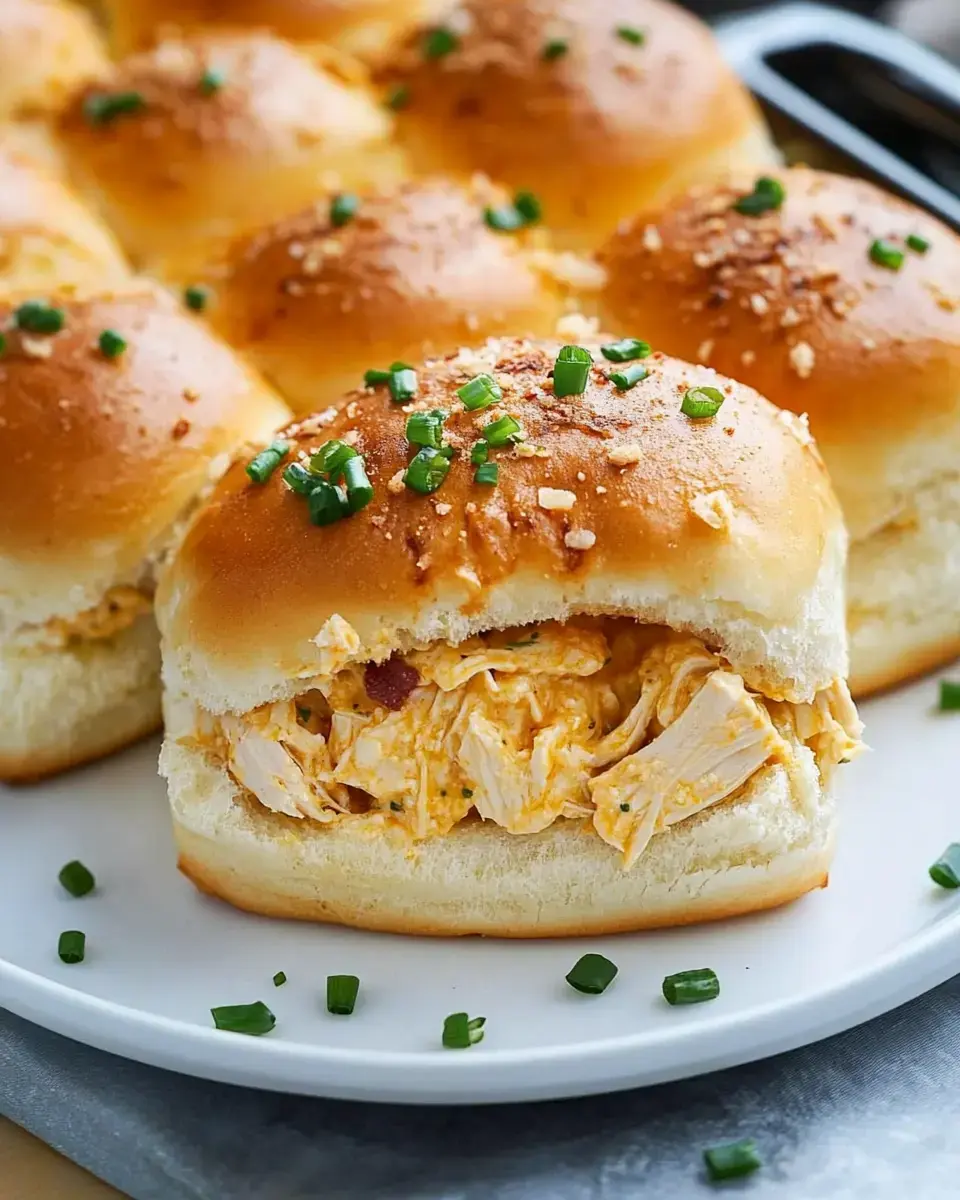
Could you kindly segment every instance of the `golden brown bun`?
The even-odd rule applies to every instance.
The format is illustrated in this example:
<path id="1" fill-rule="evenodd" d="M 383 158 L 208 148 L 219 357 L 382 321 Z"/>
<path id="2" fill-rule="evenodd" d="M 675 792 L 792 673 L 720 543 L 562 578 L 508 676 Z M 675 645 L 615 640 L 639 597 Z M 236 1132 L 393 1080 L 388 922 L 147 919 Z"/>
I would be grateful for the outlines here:
<path id="1" fill-rule="evenodd" d="M 466 0 L 446 21 L 459 38 L 459 46 L 441 58 L 429 58 L 423 51 L 424 31 L 412 36 L 403 55 L 384 77 L 385 84 L 409 88 L 407 101 L 398 114 L 398 133 L 417 171 L 468 175 L 476 169 L 513 188 L 534 190 L 543 201 L 546 221 L 568 245 L 593 247 L 614 228 L 621 215 L 659 202 L 692 181 L 734 166 L 774 162 L 777 158 L 756 105 L 725 62 L 707 26 L 666 0 Z M 567 44 L 565 55 L 546 61 L 543 49 L 556 38 Z M 616 33 L 619 26 L 639 31 L 646 40 L 634 46 Z"/>
<path id="2" fill-rule="evenodd" d="M 128 276 L 129 270 L 111 233 L 65 184 L 44 168 L 0 145 L 0 290 L 37 290 L 42 292 L 56 287 L 87 286 L 116 282 Z"/>
<path id="3" fill-rule="evenodd" d="M 100 207 L 137 264 L 182 281 L 223 241 L 304 206 L 325 190 L 394 182 L 402 173 L 400 152 L 390 144 L 391 119 L 359 73 L 344 75 L 341 58 L 320 47 L 297 47 L 265 34 L 221 33 L 161 44 L 152 51 L 125 59 L 98 83 L 79 92 L 61 120 L 61 132 L 72 173 Z M 99 95 L 131 92 L 142 98 L 142 108 L 99 123 L 90 119 L 89 106 Z M 204 94 L 203 79 L 207 71 L 219 72 L 223 85 L 212 94 Z"/>
<path id="4" fill-rule="evenodd" d="M 321 41 L 364 57 L 378 57 L 389 45 L 410 28 L 446 8 L 446 0 L 100 0 L 108 19 L 111 39 L 116 52 L 122 54 L 148 46 L 173 32 L 188 32 L 211 26 L 266 28 L 291 41 Z"/>
<path id="5" fill-rule="evenodd" d="M 431 180 L 365 198 L 355 218 L 339 229 L 331 225 L 329 200 L 265 230 L 234 247 L 216 282 L 217 299 L 211 314 L 216 327 L 231 344 L 243 350 L 289 399 L 296 411 L 313 411 L 357 386 L 367 368 L 400 360 L 416 360 L 482 342 L 486 336 L 516 330 L 537 334 L 551 334 L 563 309 L 563 289 L 548 273 L 551 256 L 540 237 L 493 232 L 484 222 L 484 206 L 502 204 L 505 194 L 480 180 L 467 187 Z"/>
<path id="6" fill-rule="evenodd" d="M 565 818 L 536 835 L 516 836 L 481 820 L 463 823 L 445 836 L 418 843 L 391 834 L 374 818 L 357 817 L 331 827 L 279 816 L 242 797 L 228 774 L 194 749 L 168 738 L 161 754 L 161 771 L 168 779 L 181 870 L 202 890 L 247 910 L 278 917 L 325 921 L 405 934 L 540 937 L 597 935 L 725 918 L 780 905 L 825 884 L 832 855 L 834 806 L 822 787 L 810 752 L 798 749 L 802 788 L 777 764 L 763 767 L 730 799 L 655 836 L 637 865 L 628 872 L 587 825 Z"/>
<path id="7" fill-rule="evenodd" d="M 158 619 L 167 644 L 165 667 L 171 688 L 191 694 L 208 709 L 241 711 L 304 688 L 303 681 L 348 660 L 362 661 L 440 638 L 457 642 L 477 631 L 595 612 L 620 613 L 695 633 L 718 646 L 740 674 L 769 695 L 804 700 L 846 672 L 841 586 L 846 541 L 836 501 L 819 456 L 801 430 L 751 391 L 702 368 L 658 356 L 647 360 L 649 377 L 624 393 L 607 380 L 608 365 L 594 345 L 596 366 L 584 396 L 554 398 L 549 378 L 560 343 L 505 341 L 422 368 L 417 407 L 447 409 L 446 436 L 460 452 L 443 486 L 430 498 L 389 483 L 408 463 L 404 409 L 390 403 L 384 388 L 354 393 L 328 424 L 309 419 L 287 433 L 297 450 L 312 450 L 331 437 L 356 436 L 376 492 L 373 502 L 354 517 L 321 529 L 310 525 L 306 503 L 288 489 L 277 470 L 266 485 L 251 485 L 240 463 L 231 468 L 195 521 L 158 594 Z M 476 485 L 468 462 L 470 446 L 496 409 L 467 414 L 454 391 L 479 371 L 493 371 L 504 390 L 503 410 L 517 417 L 537 455 L 500 450 L 500 484 L 495 489 Z M 727 397 L 716 419 L 694 422 L 679 411 L 686 388 L 719 385 Z M 575 493 L 570 511 L 547 509 L 541 487 Z M 355 645 L 331 636 L 334 614 L 356 630 Z M 591 549 L 572 549 L 579 531 L 596 537 Z M 636 447 L 639 463 L 615 465 L 628 447 Z"/>
<path id="8" fill-rule="evenodd" d="M 955 483 L 960 451 L 960 239 L 935 219 L 864 182 L 796 168 L 777 173 L 787 192 L 782 209 L 756 217 L 739 215 L 730 205 L 754 185 L 753 175 L 742 175 L 723 185 L 698 188 L 664 211 L 638 218 L 609 241 L 600 256 L 609 278 L 601 299 L 603 318 L 671 353 L 702 360 L 754 386 L 776 404 L 806 414 L 833 479 L 851 534 L 851 683 L 859 695 L 951 658 L 960 639 L 960 610 L 957 605 L 960 500 Z M 890 239 L 907 254 L 901 270 L 892 271 L 870 260 L 869 248 L 876 238 Z M 913 233 L 931 242 L 927 254 L 912 253 L 903 243 Z"/>
<path id="9" fill-rule="evenodd" d="M 65 327 L 54 335 L 26 334 L 12 327 L 16 300 L 0 300 L 0 324 L 7 341 L 0 363 L 0 613 L 0 631 L 40 624 L 55 616 L 69 618 L 99 603 L 108 587 L 138 583 L 169 543 L 175 525 L 210 478 L 212 464 L 247 438 L 263 438 L 288 412 L 277 397 L 224 345 L 159 289 L 142 286 L 132 291 L 56 301 L 65 313 Z M 97 347 L 101 332 L 116 330 L 128 343 L 121 357 L 110 360 Z"/>
<path id="10" fill-rule="evenodd" d="M 4 0 L 0 7 L 0 120 L 54 113 L 74 88 L 87 79 L 97 75 L 106 67 L 107 57 L 98 32 L 90 15 L 77 6 L 60 0 Z"/>

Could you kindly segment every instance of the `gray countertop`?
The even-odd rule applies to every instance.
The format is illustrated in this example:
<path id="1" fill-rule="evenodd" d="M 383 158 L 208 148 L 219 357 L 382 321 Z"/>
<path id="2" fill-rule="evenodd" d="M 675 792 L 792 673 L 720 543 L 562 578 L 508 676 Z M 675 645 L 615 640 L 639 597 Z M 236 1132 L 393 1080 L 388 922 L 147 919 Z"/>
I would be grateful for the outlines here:
<path id="1" fill-rule="evenodd" d="M 765 1166 L 753 1179 L 718 1189 L 757 1200 L 893 1200 L 957 1195 L 960 1174 L 960 977 L 883 1018 L 826 1042 L 754 1065 L 671 1085 L 585 1100 L 471 1109 L 403 1108 L 289 1097 L 194 1080 L 108 1056 L 0 1013 L 0 1111 L 137 1200 L 291 1200 L 388 1197 L 445 1200 L 624 1200 L 638 1196 L 692 1198 L 719 1194 L 703 1178 L 699 1150 L 708 1145 L 752 1135 L 761 1147 Z"/>

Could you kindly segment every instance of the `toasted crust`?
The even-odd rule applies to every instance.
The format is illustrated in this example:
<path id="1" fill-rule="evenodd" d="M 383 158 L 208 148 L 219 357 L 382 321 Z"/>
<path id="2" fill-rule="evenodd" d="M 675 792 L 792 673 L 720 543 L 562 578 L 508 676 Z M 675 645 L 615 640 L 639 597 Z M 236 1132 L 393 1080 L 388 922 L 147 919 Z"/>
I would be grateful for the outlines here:
<path id="1" fill-rule="evenodd" d="M 103 209 L 128 251 L 140 264 L 182 280 L 224 240 L 295 210 L 315 199 L 319 191 L 392 182 L 402 173 L 400 152 L 390 144 L 391 119 L 353 66 L 345 74 L 343 60 L 323 47 L 297 47 L 266 34 L 222 32 L 171 42 L 122 60 L 102 80 L 78 93 L 64 115 L 60 130 L 72 171 Z M 142 107 L 103 123 L 92 122 L 84 109 L 94 96 L 129 91 L 142 97 Z M 217 71 L 223 85 L 208 95 L 201 82 L 207 71 Z"/>
<path id="2" fill-rule="evenodd" d="M 432 58 L 423 53 L 423 31 L 413 36 L 384 77 L 385 83 L 405 85 L 410 92 L 398 116 L 398 133 L 418 171 L 468 174 L 478 169 L 515 188 L 530 188 L 543 199 L 546 220 L 568 244 L 592 246 L 615 226 L 620 216 L 672 195 L 688 182 L 731 166 L 776 161 L 757 106 L 723 60 L 709 28 L 673 4 L 652 0 L 467 0 L 450 21 L 459 43 L 449 54 Z M 544 55 L 548 43 L 560 39 L 567 51 L 551 60 Z M 638 46 L 617 35 L 618 28 L 634 29 L 645 41 Z"/>
<path id="3" fill-rule="evenodd" d="M 366 368 L 399 360 L 416 361 L 511 330 L 540 335 L 552 333 L 563 310 L 563 288 L 550 273 L 552 257 L 540 236 L 497 234 L 484 223 L 484 207 L 504 203 L 505 193 L 480 180 L 464 187 L 438 180 L 404 185 L 396 190 L 364 197 L 355 217 L 338 229 L 331 221 L 329 203 L 318 204 L 234 246 L 215 278 L 218 301 L 211 316 L 220 332 L 252 359 L 300 411 L 312 411 L 358 385 Z"/>
<path id="4" fill-rule="evenodd" d="M 77 5 L 56 0 L 4 0 L 0 13 L 0 119 L 55 112 L 74 88 L 104 70 L 108 60 L 100 37 L 91 16 Z"/>
<path id="5" fill-rule="evenodd" d="M 226 347 L 159 289 L 139 284 L 127 292 L 57 300 L 65 315 L 64 330 L 53 335 L 27 334 L 12 327 L 17 299 L 0 300 L 0 324 L 8 342 L 0 363 L 0 549 L 0 624 L 41 623 L 53 616 L 71 616 L 100 602 L 107 587 L 139 581 L 148 559 L 162 552 L 189 504 L 210 481 L 211 467 L 247 438 L 262 438 L 288 414 L 274 393 Z M 117 359 L 107 359 L 97 347 L 102 331 L 114 330 L 127 341 L 127 349 Z"/>
<path id="6" fill-rule="evenodd" d="M 809 752 L 802 761 L 816 800 L 801 803 L 781 767 L 765 767 L 730 800 L 655 837 L 638 864 L 627 873 L 615 853 L 582 823 L 566 819 L 535 835 L 518 837 L 482 821 L 467 822 L 444 837 L 416 844 L 390 833 L 381 822 L 361 818 L 329 828 L 272 814 L 238 795 L 228 776 L 194 751 L 168 741 L 161 755 L 161 769 L 169 781 L 180 869 L 201 889 L 246 910 L 271 916 L 338 923 L 387 932 L 441 936 L 479 934 L 513 938 L 600 935 L 713 920 L 778 906 L 826 883 L 833 845 L 833 804 L 821 791 Z"/>
<path id="7" fill-rule="evenodd" d="M 447 409 L 446 437 L 460 452 L 440 490 L 429 498 L 403 487 L 398 478 L 409 460 L 404 412 L 380 389 L 355 392 L 328 423 L 308 419 L 284 433 L 298 453 L 311 451 L 330 438 L 355 437 L 375 489 L 375 501 L 353 517 L 320 529 L 310 525 L 306 503 L 287 488 L 279 469 L 265 485 L 251 485 L 239 463 L 226 475 L 190 530 L 157 595 L 170 679 L 212 710 L 243 710 L 302 688 L 303 680 L 349 660 L 382 659 L 395 650 L 441 638 L 458 641 L 478 630 L 567 617 L 576 612 L 618 612 L 692 631 L 719 645 L 738 671 L 769 694 L 804 700 L 846 671 L 840 587 L 846 545 L 838 508 L 817 451 L 756 394 L 705 369 L 655 355 L 645 380 L 624 393 L 607 380 L 607 365 L 594 344 L 595 364 L 584 396 L 553 397 L 549 379 L 559 342 L 492 341 L 483 354 L 456 355 L 421 369 L 417 407 Z M 467 413 L 454 394 L 467 379 L 490 369 L 505 390 L 501 409 L 519 420 L 535 456 L 500 450 L 500 486 L 488 489 L 474 483 L 469 448 L 498 409 Z M 717 419 L 695 422 L 679 412 L 683 393 L 694 385 L 719 386 L 727 397 Z M 336 615 L 355 629 L 358 642 L 346 647 L 328 621 Z M 573 508 L 561 512 L 543 487 L 573 494 Z M 576 550 L 566 539 L 577 531 L 594 534 L 593 548 Z M 711 502 L 728 515 L 717 520 Z"/>
<path id="8" fill-rule="evenodd" d="M 787 193 L 782 209 L 756 217 L 739 215 L 730 205 L 753 187 L 754 175 L 741 175 L 722 185 L 694 189 L 669 209 L 637 219 L 611 239 L 600 255 L 609 277 L 602 299 L 603 319 L 644 337 L 663 350 L 709 364 L 752 385 L 779 406 L 806 413 L 832 475 L 854 541 L 883 528 L 904 506 L 920 483 L 955 471 L 960 443 L 960 239 L 932 217 L 862 181 L 809 170 L 776 171 Z M 889 239 L 902 250 L 909 234 L 923 235 L 932 245 L 927 255 L 907 251 L 902 269 L 893 272 L 872 261 L 868 250 L 875 238 Z"/>
<path id="9" fill-rule="evenodd" d="M 267 28 L 288 40 L 323 42 L 360 55 L 376 57 L 404 31 L 446 8 L 448 0 L 226 0 L 126 0 L 99 0 L 109 19 L 111 41 L 118 54 L 144 48 L 174 32 L 187 32 L 213 26 Z"/>
<path id="10" fill-rule="evenodd" d="M 63 182 L 33 161 L 0 145 L 0 289 L 46 291 L 53 287 L 109 285 L 129 276 L 129 269 L 112 234 Z"/>

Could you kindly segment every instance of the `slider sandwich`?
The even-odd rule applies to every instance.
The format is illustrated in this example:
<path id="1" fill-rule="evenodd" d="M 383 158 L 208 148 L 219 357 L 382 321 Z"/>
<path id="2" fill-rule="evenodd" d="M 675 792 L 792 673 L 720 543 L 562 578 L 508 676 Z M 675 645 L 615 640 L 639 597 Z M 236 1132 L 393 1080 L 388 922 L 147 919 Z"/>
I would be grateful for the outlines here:
<path id="1" fill-rule="evenodd" d="M 336 411 L 293 424 L 246 464 L 235 463 L 194 519 L 158 590 L 168 730 L 162 752 L 182 870 L 202 889 L 254 912 L 413 933 L 560 936 L 695 922 L 778 905 L 826 882 L 833 842 L 834 767 L 858 753 L 860 725 L 847 693 L 842 584 L 847 536 L 819 454 L 800 423 L 714 371 L 661 356 L 627 337 L 581 347 L 549 341 L 491 340 L 483 349 L 374 375 Z"/>
<path id="2" fill-rule="evenodd" d="M 22 780 L 44 776 L 113 751 L 156 728 L 160 720 L 159 649 L 152 604 L 156 568 L 200 494 L 228 464 L 230 453 L 247 439 L 261 439 L 289 416 L 281 402 L 235 355 L 160 290 L 139 284 L 135 290 L 77 298 L 0 298 L 0 644 L 0 780 Z"/>
<path id="3" fill-rule="evenodd" d="M 861 180 L 799 168 L 766 175 L 742 174 L 715 185 L 697 187 L 671 206 L 626 223 L 600 252 L 609 279 L 600 297 L 604 324 L 626 325 L 668 352 L 708 364 L 751 385 L 784 409 L 807 415 L 837 492 L 851 537 L 847 592 L 853 694 L 863 695 L 955 658 L 960 649 L 960 238 L 935 218 Z"/>

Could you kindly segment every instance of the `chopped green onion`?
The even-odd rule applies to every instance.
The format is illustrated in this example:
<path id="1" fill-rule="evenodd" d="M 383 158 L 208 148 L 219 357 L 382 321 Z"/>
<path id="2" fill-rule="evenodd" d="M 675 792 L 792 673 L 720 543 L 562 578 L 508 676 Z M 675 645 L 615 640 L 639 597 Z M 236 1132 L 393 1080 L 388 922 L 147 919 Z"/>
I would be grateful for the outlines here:
<path id="1" fill-rule="evenodd" d="M 0 332 L 0 356 L 2 356 L 6 349 L 6 338 L 4 334 Z"/>
<path id="2" fill-rule="evenodd" d="M 631 811 L 631 807 L 630 803 L 626 802 L 622 802 L 619 806 L 621 812 L 627 812 Z"/>
<path id="3" fill-rule="evenodd" d="M 391 376 L 390 370 L 372 369 L 368 369 L 364 374 L 364 384 L 368 387 L 373 387 L 384 384 L 389 383 Z"/>
<path id="4" fill-rule="evenodd" d="M 487 462 L 478 466 L 474 474 L 474 481 L 478 484 L 490 486 L 497 486 L 499 478 L 499 465 L 495 462 Z"/>
<path id="5" fill-rule="evenodd" d="M 391 801 L 389 806 L 392 811 L 396 811 L 398 812 L 403 811 L 403 804 L 399 802 L 395 801 Z"/>
<path id="6" fill-rule="evenodd" d="M 311 471 L 328 477 L 329 481 L 335 483 L 341 478 L 346 461 L 358 456 L 358 452 L 351 446 L 339 439 L 333 439 L 323 443 L 320 447 L 312 456 L 310 462 Z"/>
<path id="7" fill-rule="evenodd" d="M 283 985 L 287 982 L 287 977 L 284 971 L 280 971 L 273 975 L 272 981 L 275 987 L 279 987 Z"/>
<path id="8" fill-rule="evenodd" d="M 65 324 L 65 315 L 64 311 L 41 300 L 25 301 L 16 308 L 13 315 L 16 326 L 20 329 L 30 333 L 41 334 L 53 334 L 62 330 Z"/>
<path id="9" fill-rule="evenodd" d="M 722 406 L 725 398 L 722 392 L 714 387 L 705 386 L 689 389 L 684 395 L 681 406 L 681 413 L 693 419 L 705 419 L 714 417 Z"/>
<path id="10" fill-rule="evenodd" d="M 549 40 L 544 44 L 541 55 L 544 61 L 553 61 L 566 55 L 569 49 L 569 44 L 567 40 L 558 38 L 554 38 Z"/>
<path id="11" fill-rule="evenodd" d="M 487 442 L 490 447 L 501 447 L 517 440 L 522 440 L 522 429 L 516 419 L 509 415 L 505 415 L 497 420 L 483 427 L 481 431 L 483 439 Z"/>
<path id="12" fill-rule="evenodd" d="M 524 227 L 526 222 L 522 214 L 511 204 L 505 204 L 496 207 L 488 206 L 484 208 L 484 220 L 488 227 L 498 232 L 514 232 Z"/>
<path id="13" fill-rule="evenodd" d="M 528 225 L 538 223 L 542 218 L 542 206 L 537 196 L 529 191 L 518 191 L 514 197 L 514 207 Z"/>
<path id="14" fill-rule="evenodd" d="M 457 451 L 455 447 L 448 445 L 443 445 L 438 449 L 438 453 L 449 460 L 451 460 L 457 455 Z"/>
<path id="15" fill-rule="evenodd" d="M 757 216 L 769 211 L 774 211 L 780 209 L 786 197 L 786 192 L 782 183 L 775 178 L 761 176 L 756 179 L 753 192 L 747 194 L 739 198 L 733 205 L 734 210 L 743 215 L 752 216 Z"/>
<path id="16" fill-rule="evenodd" d="M 403 476 L 403 483 L 412 490 L 425 495 L 435 492 L 442 484 L 450 469 L 450 460 L 433 448 L 423 447 L 409 464 Z"/>
<path id="17" fill-rule="evenodd" d="M 869 250 L 869 257 L 876 264 L 892 271 L 900 271 L 906 257 L 905 252 L 888 240 L 884 239 L 877 239 L 871 243 Z"/>
<path id="18" fill-rule="evenodd" d="M 616 33 L 619 38 L 633 45 L 641 45 L 644 43 L 646 36 L 642 30 L 629 26 L 620 26 L 616 28 Z"/>
<path id="19" fill-rule="evenodd" d="M 951 843 L 941 854 L 937 861 L 929 867 L 929 874 L 932 880 L 943 888 L 954 889 L 960 887 L 960 843 Z"/>
<path id="20" fill-rule="evenodd" d="M 444 27 L 439 27 L 427 32 L 423 42 L 423 54 L 426 59 L 440 59 L 455 51 L 460 45 L 459 39 L 453 31 Z"/>
<path id="21" fill-rule="evenodd" d="M 473 411 L 480 410 L 487 407 L 491 404 L 502 399 L 502 389 L 489 374 L 480 374 L 458 388 L 456 394 L 463 403 L 466 409 Z"/>
<path id="22" fill-rule="evenodd" d="M 119 357 L 127 349 L 127 342 L 120 334 L 108 328 L 99 334 L 98 343 L 100 351 L 105 358 L 113 360 Z"/>
<path id="23" fill-rule="evenodd" d="M 205 96 L 210 96 L 215 94 L 222 90 L 226 82 L 226 78 L 223 71 L 215 68 L 207 68 L 203 73 L 200 80 L 199 87 L 200 92 Z"/>
<path id="24" fill-rule="evenodd" d="M 634 338 L 624 338 L 612 343 L 601 345 L 601 352 L 608 361 L 619 363 L 627 362 L 648 357 L 651 353 L 651 346 L 644 341 Z"/>
<path id="25" fill-rule="evenodd" d="M 608 377 L 619 390 L 628 390 L 647 377 L 649 373 L 648 369 L 638 364 L 633 364 L 620 371 L 611 373 Z"/>
<path id="26" fill-rule="evenodd" d="M 466 799 L 472 799 L 474 794 L 473 790 L 465 787 L 461 789 L 462 797 Z"/>
<path id="27" fill-rule="evenodd" d="M 718 978 L 712 969 L 705 968 L 681 972 L 665 977 L 662 984 L 662 992 L 667 1002 L 672 1005 L 679 1005 L 704 1002 L 715 999 L 720 994 L 720 986 Z"/>
<path id="28" fill-rule="evenodd" d="M 573 989 L 586 994 L 602 994 L 618 974 L 618 968 L 614 963 L 600 954 L 589 953 L 582 956 L 566 976 L 566 980 Z"/>
<path id="29" fill-rule="evenodd" d="M 330 203 L 329 216 L 331 224 L 335 227 L 341 227 L 349 222 L 356 214 L 360 207 L 361 199 L 354 193 L 342 193 L 335 196 Z"/>
<path id="30" fill-rule="evenodd" d="M 554 394 L 558 397 L 583 394 L 586 388 L 593 356 L 585 349 L 575 345 L 567 345 L 561 348 L 554 366 L 553 381 Z"/>
<path id="31" fill-rule="evenodd" d="M 216 1029 L 225 1031 L 253 1036 L 261 1036 L 273 1030 L 276 1024 L 276 1018 L 270 1009 L 260 1000 L 255 1003 L 215 1007 L 210 1010 Z"/>
<path id="32" fill-rule="evenodd" d="M 246 472 L 250 479 L 257 484 L 264 484 L 268 481 L 290 450 L 290 444 L 282 440 L 276 440 L 265 449 L 256 455 L 247 465 Z"/>
<path id="33" fill-rule="evenodd" d="M 184 302 L 189 309 L 196 312 L 201 312 L 205 310 L 208 304 L 210 296 L 210 289 L 203 285 L 190 285 L 185 288 L 183 294 Z"/>
<path id="34" fill-rule="evenodd" d="M 941 711 L 956 711 L 960 710 L 960 682 L 956 682 L 945 680 L 940 681 L 940 695 L 939 706 Z"/>
<path id="35" fill-rule="evenodd" d="M 295 493 L 304 496 L 308 495 L 321 481 L 315 473 L 307 469 L 299 461 L 288 465 L 284 471 L 282 478 Z"/>
<path id="36" fill-rule="evenodd" d="M 132 90 L 115 93 L 99 93 L 86 97 L 83 103 L 83 112 L 88 123 L 99 126 L 106 125 L 121 116 L 137 113 L 145 107 L 145 100 L 141 93 Z"/>
<path id="37" fill-rule="evenodd" d="M 443 410 L 437 409 L 427 412 L 417 412 L 410 415 L 406 420 L 405 435 L 408 442 L 414 445 L 440 449 L 443 443 L 443 423 L 447 415 Z"/>
<path id="38" fill-rule="evenodd" d="M 59 882 L 71 896 L 78 898 L 88 894 L 95 886 L 95 878 L 88 868 L 78 860 L 73 860 L 65 865 L 58 874 Z"/>
<path id="39" fill-rule="evenodd" d="M 324 526 L 334 523 L 348 514 L 348 507 L 345 495 L 333 484 L 320 480 L 307 497 L 309 515 L 311 523 L 318 526 Z"/>
<path id="40" fill-rule="evenodd" d="M 929 240 L 917 234 L 909 234 L 906 239 L 906 245 L 913 251 L 919 254 L 926 254 L 930 248 L 931 244 Z"/>
<path id="41" fill-rule="evenodd" d="M 486 463 L 489 457 L 489 443 L 482 439 L 475 442 L 471 450 L 471 463 L 476 466 Z"/>
<path id="42" fill-rule="evenodd" d="M 347 508 L 351 514 L 358 512 L 369 504 L 374 495 L 374 490 L 367 476 L 363 458 L 358 455 L 349 459 L 344 463 L 343 472 L 346 494 Z"/>
<path id="43" fill-rule="evenodd" d="M 718 1182 L 748 1175 L 761 1167 L 762 1161 L 757 1152 L 755 1142 L 751 1139 L 744 1139 L 737 1142 L 720 1145 L 704 1150 L 703 1156 L 708 1175 L 711 1181 Z"/>
<path id="44" fill-rule="evenodd" d="M 464 1049 L 480 1042 L 483 1038 L 483 1028 L 486 1018 L 482 1017 L 470 1018 L 467 1013 L 453 1013 L 444 1020 L 442 1039 L 443 1047 L 451 1049 Z"/>
<path id="45" fill-rule="evenodd" d="M 399 84 L 390 89 L 386 97 L 385 102 L 387 107 L 394 111 L 399 111 L 405 108 L 410 103 L 411 94 L 409 86 L 405 84 Z"/>
<path id="46" fill-rule="evenodd" d="M 85 960 L 85 934 L 81 931 L 72 930 L 62 932 L 59 937 L 58 944 L 58 953 L 60 960 L 67 964 L 76 964 Z"/>
<path id="47" fill-rule="evenodd" d="M 358 977 L 350 975 L 327 976 L 326 991 L 326 997 L 327 1009 L 330 1013 L 338 1015 L 351 1015 L 354 1010 L 359 990 L 360 982 Z"/>
<path id="48" fill-rule="evenodd" d="M 389 383 L 389 389 L 394 403 L 403 404 L 415 398 L 418 390 L 417 373 L 411 368 L 404 365 L 391 368 Z"/>

